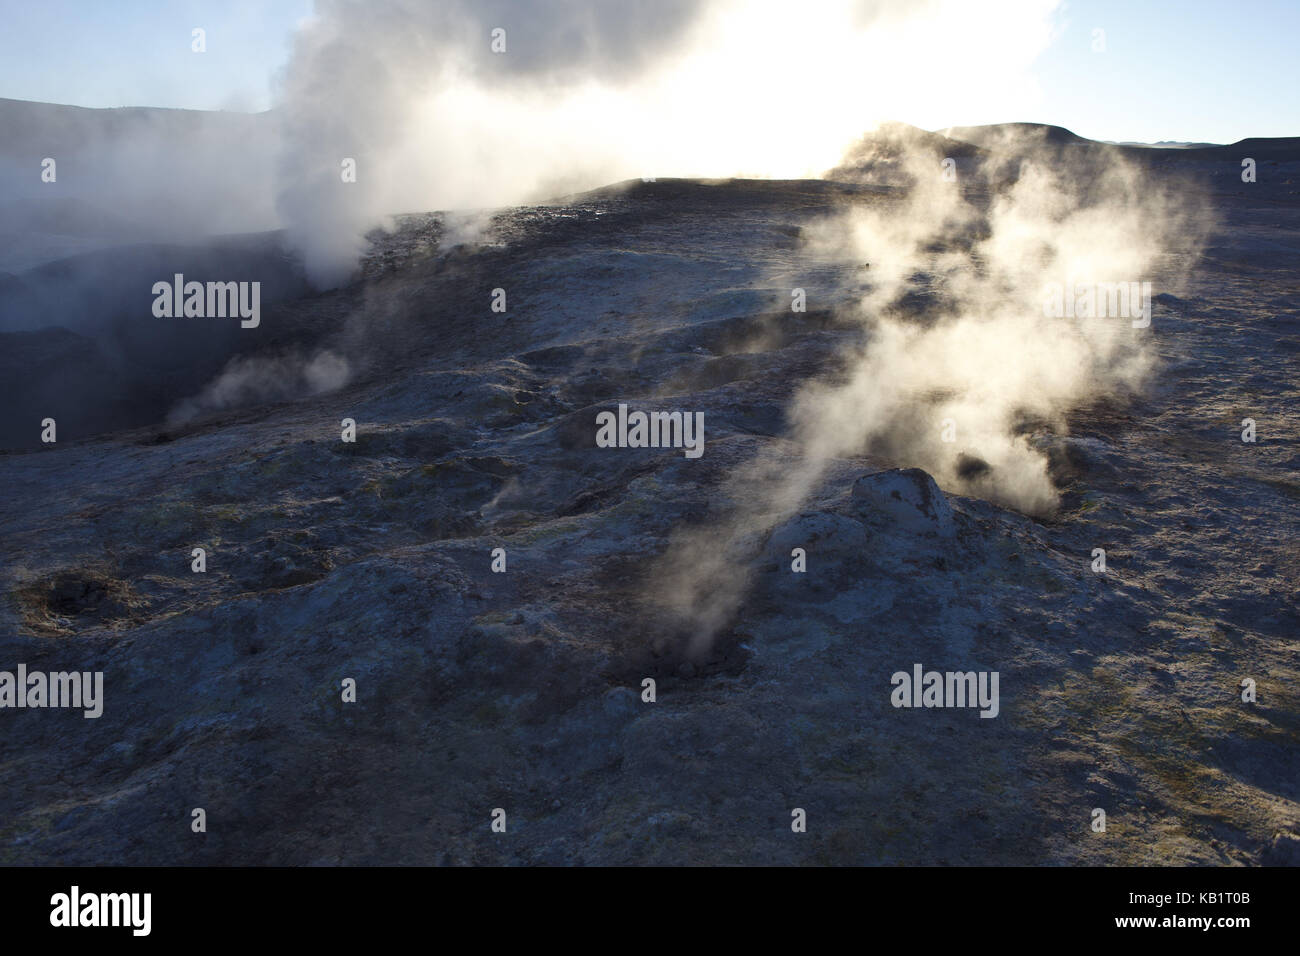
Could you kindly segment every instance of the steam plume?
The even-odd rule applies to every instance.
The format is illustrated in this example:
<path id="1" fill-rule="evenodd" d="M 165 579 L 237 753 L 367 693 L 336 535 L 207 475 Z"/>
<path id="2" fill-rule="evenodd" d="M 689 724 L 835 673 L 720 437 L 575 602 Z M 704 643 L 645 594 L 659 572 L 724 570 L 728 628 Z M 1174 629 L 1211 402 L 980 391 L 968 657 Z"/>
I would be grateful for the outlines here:
<path id="1" fill-rule="evenodd" d="M 1020 75 L 1050 39 L 1056 0 L 1007 0 L 996 17 L 959 0 L 857 2 L 853 0 L 807 0 L 796 9 L 775 0 L 678 0 L 636 6 L 587 0 L 451 0 L 435 4 L 404 0 L 322 0 L 316 18 L 301 30 L 276 109 L 283 119 L 277 206 L 291 239 L 318 285 L 337 284 L 353 271 L 367 231 L 392 213 L 505 206 L 644 176 L 814 176 L 829 167 L 862 131 L 891 116 L 973 116 L 992 97 L 1009 109 L 1028 108 L 1033 89 Z M 342 182 L 341 162 L 356 160 L 356 182 Z M 494 30 L 503 30 L 504 52 L 492 52 Z"/>
<path id="2" fill-rule="evenodd" d="M 1121 281 L 1155 281 L 1157 293 L 1181 282 L 1179 263 L 1188 263 L 1208 224 L 1190 219 L 1186 183 L 1158 185 L 1139 169 L 1109 154 L 1081 154 L 1081 162 L 1025 144 L 988 159 L 980 175 L 987 188 L 967 191 L 940 176 L 940 166 L 927 156 L 906 171 L 912 187 L 901 200 L 853 208 L 812 230 L 814 252 L 870 265 L 871 285 L 855 307 L 868 337 L 835 377 L 807 383 L 791 409 L 793 445 L 743 468 L 725 489 L 737 508 L 725 523 L 677 538 L 655 572 L 657 593 L 677 594 L 680 629 L 693 634 L 693 652 L 704 653 L 744 600 L 752 560 L 768 532 L 796 513 L 816 489 L 832 459 L 871 454 L 898 465 L 924 468 L 947 490 L 985 498 L 1036 516 L 1050 515 L 1059 504 L 1045 454 L 1023 423 L 1035 423 L 1038 431 L 1065 434 L 1069 412 L 1098 398 L 1129 395 L 1141 389 L 1155 368 L 1150 328 L 1135 328 L 1129 316 L 1059 317 L 1045 313 L 1045 293 L 1055 282 L 1065 287 Z M 930 292 L 930 309 L 899 308 L 919 286 Z"/>

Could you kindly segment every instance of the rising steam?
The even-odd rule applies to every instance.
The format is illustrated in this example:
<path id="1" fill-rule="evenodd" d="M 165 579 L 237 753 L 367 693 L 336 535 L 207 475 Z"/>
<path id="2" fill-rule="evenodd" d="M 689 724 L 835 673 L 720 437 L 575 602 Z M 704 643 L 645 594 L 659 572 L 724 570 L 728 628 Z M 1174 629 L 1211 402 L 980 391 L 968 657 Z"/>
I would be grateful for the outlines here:
<path id="1" fill-rule="evenodd" d="M 227 409 L 271 402 L 292 400 L 329 393 L 337 390 L 347 383 L 350 375 L 350 366 L 347 358 L 325 348 L 308 357 L 292 352 L 274 356 L 237 356 L 228 363 L 221 373 L 195 396 L 182 401 L 168 415 L 167 424 L 174 427 L 186 424 L 200 416 Z"/>
<path id="2" fill-rule="evenodd" d="M 1040 438 L 1066 434 L 1068 413 L 1097 399 L 1127 396 L 1142 388 L 1155 367 L 1150 328 L 1138 328 L 1125 316 L 1059 318 L 1044 314 L 1045 293 L 1054 282 L 1068 287 L 1114 281 L 1153 281 L 1157 292 L 1174 288 L 1208 224 L 1188 217 L 1188 184 L 1157 183 L 1137 168 L 1104 151 L 1071 156 L 1025 141 L 1005 144 L 979 167 L 972 190 L 943 179 L 935 157 L 916 154 L 903 173 L 910 187 L 901 199 L 854 207 L 812 229 L 812 251 L 869 267 L 870 287 L 855 306 L 867 340 L 832 378 L 808 383 L 792 403 L 790 444 L 743 468 L 724 490 L 737 507 L 724 524 L 679 535 L 655 571 L 656 593 L 677 595 L 678 630 L 692 635 L 692 653 L 704 654 L 744 600 L 751 565 L 768 532 L 797 512 L 815 491 L 832 459 L 870 455 L 893 465 L 924 468 L 948 491 L 982 497 L 1036 516 L 1050 515 L 1059 505 Z"/>
<path id="3" fill-rule="evenodd" d="M 995 14 L 960 0 L 806 0 L 794 8 L 776 0 L 666 0 L 651 4 L 619 4 L 596 0 L 321 0 L 316 17 L 298 35 L 276 109 L 282 120 L 276 203 L 289 236 L 318 285 L 338 284 L 353 272 L 367 232 L 393 213 L 506 206 L 643 176 L 816 176 L 833 164 L 851 141 L 883 119 L 900 116 L 923 123 L 979 116 L 988 101 L 1014 113 L 1032 109 L 1035 88 L 1022 75 L 1051 39 L 1056 0 L 1006 0 Z M 342 183 L 341 162 L 356 160 L 356 182 Z M 494 30 L 503 30 L 504 52 L 492 52 Z"/>

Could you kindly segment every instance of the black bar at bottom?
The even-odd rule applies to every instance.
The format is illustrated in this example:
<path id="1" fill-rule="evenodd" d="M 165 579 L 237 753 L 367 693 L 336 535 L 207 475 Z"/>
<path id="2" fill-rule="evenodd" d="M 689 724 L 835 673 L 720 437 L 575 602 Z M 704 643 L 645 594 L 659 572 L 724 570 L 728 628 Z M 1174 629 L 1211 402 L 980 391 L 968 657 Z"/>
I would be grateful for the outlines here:
<path id="1" fill-rule="evenodd" d="M 533 934 L 534 941 L 606 926 L 614 932 L 622 924 L 631 942 L 700 923 L 736 936 L 800 926 L 819 935 L 839 920 L 863 930 L 921 930 L 926 946 L 944 940 L 1013 939 L 1021 932 L 1048 932 L 1062 939 L 1168 940 L 1178 945 L 1194 937 L 1227 945 L 1290 931 L 1294 921 L 1295 871 L 1275 869 L 904 868 L 784 872 L 718 872 L 699 883 L 694 872 L 598 875 L 588 873 L 506 874 L 413 868 L 290 869 L 0 868 L 0 918 L 7 939 L 75 937 L 78 944 L 117 937 L 129 945 L 146 940 L 180 943 L 247 942 L 288 933 L 295 943 L 369 941 L 456 926 L 488 932 L 497 944 L 502 930 Z"/>

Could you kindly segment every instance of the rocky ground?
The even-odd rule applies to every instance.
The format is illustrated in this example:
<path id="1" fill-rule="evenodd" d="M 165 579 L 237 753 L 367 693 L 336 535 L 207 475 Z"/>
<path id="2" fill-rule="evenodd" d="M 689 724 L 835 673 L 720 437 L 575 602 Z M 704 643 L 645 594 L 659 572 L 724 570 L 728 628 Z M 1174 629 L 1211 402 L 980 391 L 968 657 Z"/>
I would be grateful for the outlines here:
<path id="1" fill-rule="evenodd" d="M 1300 864 L 1300 551 L 1297 356 L 1300 340 L 1300 175 L 1283 168 L 1254 190 L 1229 170 L 1213 181 L 1218 225 L 1183 294 L 1159 297 L 1151 327 L 1163 364 L 1142 399 L 1079 409 L 1055 444 L 1064 508 L 1042 521 L 937 487 L 903 460 L 840 459 L 799 513 L 762 540 L 743 608 L 704 660 L 657 641 L 668 598 L 647 585 L 652 564 L 680 528 L 705 528 L 731 510 L 725 480 L 754 457 L 791 455 L 784 412 L 798 383 L 827 370 L 864 332 L 845 313 L 856 280 L 843 263 L 811 259 L 801 239 L 808 224 L 847 203 L 895 203 L 891 190 L 829 182 L 642 183 L 500 217 L 483 244 L 449 248 L 437 217 L 412 217 L 379 241 L 363 280 L 329 295 L 289 300 L 262 319 L 290 346 L 346 356 L 353 374 L 347 387 L 306 400 L 265 403 L 1 456 L 0 669 L 104 671 L 104 716 L 41 709 L 0 712 L 0 861 L 11 864 L 805 864 Z M 1000 714 L 891 707 L 890 676 L 914 665 L 1000 672 Z M 617 406 L 704 411 L 706 451 L 595 448 L 595 414 Z M 808 312 L 789 311 L 791 287 L 808 287 Z M 791 574 L 788 554 L 806 547 L 809 573 Z M 1257 420 L 1258 442 L 1241 442 L 1241 419 Z M 207 549 L 207 573 L 190 571 L 194 547 Z M 490 311 L 492 289 L 507 289 L 507 312 Z M 807 811 L 807 833 L 791 832 L 791 809 Z M 356 421 L 356 443 L 340 441 L 341 419 Z M 1258 702 L 1241 702 L 1243 678 L 1257 682 Z M 491 832 L 493 808 L 507 811 L 507 832 Z M 1107 549 L 1107 574 L 1091 570 L 1096 547 Z M 341 701 L 343 679 L 356 680 L 356 703 Z M 656 701 L 642 701 L 643 678 L 657 680 Z M 1090 828 L 1094 807 L 1107 812 L 1105 833 Z M 506 572 L 491 571 L 494 548 L 505 548 Z M 206 810 L 206 833 L 190 829 L 197 807 Z"/>

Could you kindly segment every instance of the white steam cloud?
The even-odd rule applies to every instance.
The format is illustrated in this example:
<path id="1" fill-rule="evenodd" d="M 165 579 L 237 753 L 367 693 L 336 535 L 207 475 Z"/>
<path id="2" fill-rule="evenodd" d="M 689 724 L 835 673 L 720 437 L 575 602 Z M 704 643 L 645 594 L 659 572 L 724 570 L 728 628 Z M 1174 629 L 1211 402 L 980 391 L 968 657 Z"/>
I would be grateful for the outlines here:
<path id="1" fill-rule="evenodd" d="M 167 424 L 172 427 L 183 425 L 201 416 L 232 408 L 269 402 L 294 400 L 334 392 L 348 383 L 351 371 L 348 359 L 329 350 L 322 350 L 308 357 L 295 353 L 272 356 L 235 356 L 218 376 L 197 395 L 181 402 L 169 414 Z"/>
<path id="2" fill-rule="evenodd" d="M 812 230 L 813 252 L 868 266 L 871 285 L 855 307 L 868 338 L 833 378 L 807 383 L 793 402 L 791 442 L 747 465 L 723 489 L 737 509 L 721 524 L 680 534 L 655 570 L 655 593 L 676 595 L 677 630 L 691 635 L 689 651 L 700 656 L 734 616 L 747 591 L 750 568 L 767 535 L 810 499 L 833 459 L 875 455 L 893 465 L 924 468 L 947 490 L 978 496 L 1038 516 L 1050 515 L 1059 505 L 1046 454 L 1034 438 L 1067 433 L 1067 414 L 1098 399 L 1124 396 L 1140 390 L 1155 367 L 1150 328 L 1136 328 L 1130 316 L 1053 317 L 1044 308 L 1052 284 L 1073 288 L 1120 281 L 1153 283 L 1155 294 L 1178 287 L 1209 224 L 1192 219 L 1187 183 L 1158 182 L 1112 154 L 1093 152 L 1076 156 L 1021 141 L 985 161 L 978 188 L 968 191 L 942 177 L 937 161 L 923 154 L 905 171 L 912 188 L 892 199 L 856 206 Z"/>
<path id="3" fill-rule="evenodd" d="M 872 337 L 862 354 L 853 360 L 847 381 L 809 386 L 797 400 L 794 419 L 811 459 L 875 449 L 932 473 L 941 486 L 971 491 L 1032 514 L 1049 514 L 1058 503 L 1044 454 L 1016 429 L 1025 419 L 1064 428 L 1066 412 L 1097 398 L 1137 391 L 1152 367 L 1151 335 L 1124 315 L 1065 318 L 1047 314 L 1044 305 L 1053 283 L 1070 288 L 1116 282 L 1175 282 L 1165 259 L 1175 249 L 1185 250 L 1203 228 L 1183 212 L 1187 195 L 1158 184 L 1118 158 L 1076 169 L 1063 157 L 1023 163 L 1016 183 L 993 196 L 985 213 L 932 165 L 916 173 L 916 184 L 901 206 L 858 207 L 842 219 L 826 224 L 818 237 L 858 262 L 869 262 L 872 286 L 859 305 Z M 885 311 L 914 288 L 919 276 L 933 292 L 940 314 L 919 321 Z M 974 459 L 988 467 L 972 469 L 961 464 Z"/>
<path id="4" fill-rule="evenodd" d="M 283 123 L 277 208 L 314 281 L 325 286 L 346 280 L 365 245 L 364 234 L 392 213 L 504 206 L 643 176 L 814 176 L 833 165 L 864 130 L 895 116 L 931 126 L 981 116 L 992 101 L 1013 116 L 1033 110 L 1035 91 L 1023 74 L 1052 38 L 1057 0 L 1008 0 L 992 7 L 953 0 L 806 0 L 795 6 L 775 0 L 664 0 L 650 5 L 590 0 L 321 0 L 317 15 L 299 33 L 277 107 Z M 356 159 L 356 183 L 342 183 L 341 163 Z M 505 52 L 492 52 L 493 30 L 504 30 Z"/>

